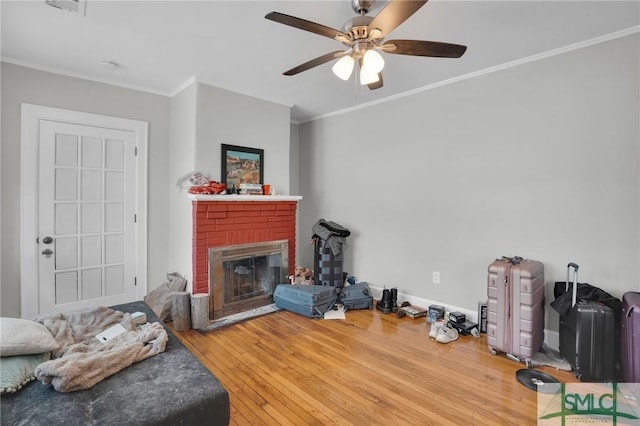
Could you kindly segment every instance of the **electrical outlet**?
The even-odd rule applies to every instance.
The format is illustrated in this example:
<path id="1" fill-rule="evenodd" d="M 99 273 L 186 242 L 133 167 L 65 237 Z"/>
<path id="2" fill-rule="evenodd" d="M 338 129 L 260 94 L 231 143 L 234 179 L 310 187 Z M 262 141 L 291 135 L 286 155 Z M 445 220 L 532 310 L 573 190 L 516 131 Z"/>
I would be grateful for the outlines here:
<path id="1" fill-rule="evenodd" d="M 440 284 L 440 273 L 438 272 L 433 272 L 433 276 L 432 281 L 433 279 L 433 284 Z"/>

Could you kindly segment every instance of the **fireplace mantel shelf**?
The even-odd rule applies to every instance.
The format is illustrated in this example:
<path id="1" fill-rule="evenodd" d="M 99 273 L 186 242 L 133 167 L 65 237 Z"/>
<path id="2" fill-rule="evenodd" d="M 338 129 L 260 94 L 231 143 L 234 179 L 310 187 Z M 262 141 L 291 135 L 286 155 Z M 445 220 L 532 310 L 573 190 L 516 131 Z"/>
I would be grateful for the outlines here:
<path id="1" fill-rule="evenodd" d="M 267 196 L 263 195 L 235 195 L 237 194 L 229 195 L 214 195 L 192 194 L 187 194 L 188 198 L 194 201 L 217 201 L 222 202 L 245 201 L 271 202 L 276 201 L 298 201 L 302 200 L 303 196 L 279 195 L 271 195 Z"/>

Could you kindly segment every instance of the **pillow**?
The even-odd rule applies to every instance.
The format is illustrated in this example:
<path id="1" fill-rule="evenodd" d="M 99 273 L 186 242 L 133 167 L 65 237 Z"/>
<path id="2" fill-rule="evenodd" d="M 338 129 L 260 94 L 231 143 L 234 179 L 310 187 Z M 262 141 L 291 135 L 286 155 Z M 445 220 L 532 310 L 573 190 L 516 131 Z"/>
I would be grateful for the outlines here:
<path id="1" fill-rule="evenodd" d="M 40 354 L 3 357 L 0 358 L 0 394 L 13 393 L 19 390 L 24 385 L 35 378 L 35 371 L 38 365 L 50 359 L 49 352 Z"/>
<path id="2" fill-rule="evenodd" d="M 38 354 L 55 350 L 60 347 L 48 329 L 43 325 L 34 321 L 14 318 L 0 318 L 0 356 L 10 356 Z"/>

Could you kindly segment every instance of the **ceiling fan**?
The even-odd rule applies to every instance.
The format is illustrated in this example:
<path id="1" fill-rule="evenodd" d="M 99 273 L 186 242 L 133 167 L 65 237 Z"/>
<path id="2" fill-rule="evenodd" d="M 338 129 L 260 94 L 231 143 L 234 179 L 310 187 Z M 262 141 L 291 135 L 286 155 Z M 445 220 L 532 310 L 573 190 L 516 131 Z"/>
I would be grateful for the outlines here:
<path id="1" fill-rule="evenodd" d="M 394 54 L 431 57 L 460 58 L 466 50 L 466 46 L 441 42 L 412 40 L 384 40 L 389 34 L 425 4 L 428 0 L 391 0 L 376 17 L 366 16 L 375 0 L 351 0 L 351 6 L 358 16 L 347 21 L 341 31 L 310 21 L 274 11 L 267 14 L 266 19 L 334 39 L 346 45 L 348 49 L 331 52 L 313 59 L 284 72 L 284 75 L 291 76 L 339 58 L 332 68 L 335 75 L 344 80 L 348 80 L 357 64 L 360 70 L 360 84 L 367 85 L 372 91 L 383 86 L 382 72 L 384 60 L 378 51 Z"/>

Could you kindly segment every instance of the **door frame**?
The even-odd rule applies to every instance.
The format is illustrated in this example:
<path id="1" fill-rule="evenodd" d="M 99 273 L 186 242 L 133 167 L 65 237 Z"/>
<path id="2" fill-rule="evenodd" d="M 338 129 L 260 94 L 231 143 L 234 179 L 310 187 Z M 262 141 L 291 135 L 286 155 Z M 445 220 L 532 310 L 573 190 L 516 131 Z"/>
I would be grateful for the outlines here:
<path id="1" fill-rule="evenodd" d="M 21 317 L 31 319 L 39 314 L 39 277 L 38 268 L 34 267 L 38 261 L 38 165 L 39 124 L 41 120 L 51 121 L 96 127 L 101 127 L 134 132 L 136 149 L 135 172 L 136 183 L 135 194 L 136 227 L 134 232 L 135 248 L 136 299 L 142 299 L 147 293 L 147 173 L 148 123 L 141 121 L 24 103 L 21 104 L 21 161 L 20 184 L 20 265 Z"/>

